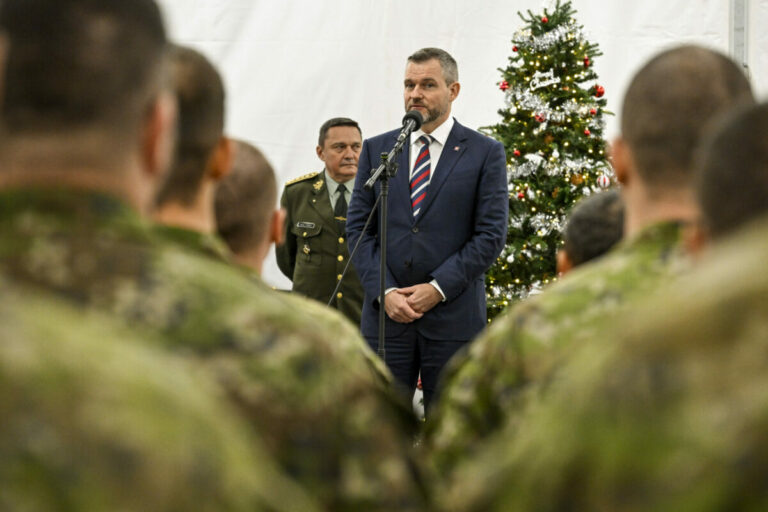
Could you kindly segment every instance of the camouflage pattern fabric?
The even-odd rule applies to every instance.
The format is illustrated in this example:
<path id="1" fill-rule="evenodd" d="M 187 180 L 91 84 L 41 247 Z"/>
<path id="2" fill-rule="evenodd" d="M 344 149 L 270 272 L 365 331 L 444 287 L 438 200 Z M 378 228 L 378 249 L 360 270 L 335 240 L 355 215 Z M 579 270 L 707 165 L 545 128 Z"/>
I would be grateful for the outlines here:
<path id="1" fill-rule="evenodd" d="M 161 238 L 178 244 L 185 247 L 193 248 L 204 255 L 220 261 L 229 262 L 233 261 L 231 252 L 224 241 L 216 235 L 203 233 L 189 229 L 161 224 L 155 224 L 153 228 Z"/>
<path id="2" fill-rule="evenodd" d="M 356 329 L 338 314 L 311 301 L 279 293 L 244 276 L 240 270 L 164 240 L 118 200 L 93 193 L 60 190 L 20 189 L 0 193 L 0 259 L 3 269 L 19 281 L 46 289 L 84 306 L 110 312 L 132 326 L 163 334 L 162 343 L 177 353 L 197 357 L 215 377 L 285 471 L 308 489 L 327 510 L 412 510 L 423 506 L 426 489 L 412 452 L 412 437 L 418 426 L 408 405 L 401 402 L 385 381 L 386 370 L 374 363 Z"/>
<path id="3" fill-rule="evenodd" d="M 540 393 L 571 346 L 594 336 L 594 332 L 627 300 L 644 295 L 655 288 L 669 276 L 679 273 L 682 259 L 677 249 L 681 230 L 679 224 L 670 222 L 648 227 L 631 240 L 621 244 L 601 259 L 578 268 L 540 294 L 518 304 L 495 320 L 483 334 L 469 346 L 468 350 L 452 360 L 445 373 L 440 399 L 434 415 L 427 424 L 426 443 L 438 472 L 446 476 L 463 457 L 471 456 L 476 445 L 503 425 L 516 420 L 528 403 Z"/>
<path id="4" fill-rule="evenodd" d="M 149 346 L 105 318 L 22 289 L 0 278 L 0 465 L 0 511 L 210 511 L 319 510 L 296 485 L 284 478 L 259 442 L 222 399 L 219 388 L 191 365 Z"/>
<path id="5" fill-rule="evenodd" d="M 501 511 L 621 510 L 626 511 L 755 511 L 768 509 L 768 488 L 764 485 L 768 462 L 768 275 L 764 271 L 768 245 L 768 222 L 762 221 L 716 249 L 690 275 L 673 282 L 670 288 L 614 318 L 601 334 L 583 346 L 560 372 L 561 376 L 544 399 L 533 407 L 515 433 L 503 432 L 484 448 L 480 456 L 457 472 L 464 478 L 445 497 L 452 510 Z"/>

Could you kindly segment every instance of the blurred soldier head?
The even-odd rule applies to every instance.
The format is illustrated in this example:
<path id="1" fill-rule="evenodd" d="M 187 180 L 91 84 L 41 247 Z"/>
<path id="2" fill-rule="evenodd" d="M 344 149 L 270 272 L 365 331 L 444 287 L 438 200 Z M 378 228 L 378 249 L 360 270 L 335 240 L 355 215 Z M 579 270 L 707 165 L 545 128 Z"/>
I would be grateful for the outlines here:
<path id="1" fill-rule="evenodd" d="M 718 239 L 736 230 L 753 219 L 768 213 L 768 103 L 745 107 L 728 114 L 716 125 L 702 142 L 700 149 L 696 191 L 702 210 L 702 226 L 710 237 Z"/>
<path id="2" fill-rule="evenodd" d="M 189 48 L 173 46 L 170 56 L 173 85 L 178 101 L 179 114 L 176 150 L 170 172 L 156 198 L 155 218 L 162 223 L 184 227 L 205 232 L 213 232 L 215 228 L 213 216 L 213 200 L 215 184 L 230 171 L 232 156 L 232 142 L 224 136 L 225 90 L 221 77 L 210 61 L 201 54 Z"/>
<path id="3" fill-rule="evenodd" d="M 332 179 L 338 183 L 345 183 L 353 179 L 357 173 L 358 160 L 362 147 L 362 138 L 361 131 L 356 121 L 346 118 L 332 118 L 321 126 L 316 150 L 318 157 L 324 162 L 325 167 Z"/>
<path id="4" fill-rule="evenodd" d="M 649 223 L 664 220 L 690 221 L 698 216 L 692 188 L 695 149 L 708 124 L 718 115 L 753 98 L 748 79 L 739 67 L 727 57 L 712 50 L 694 46 L 681 46 L 662 52 L 643 66 L 633 79 L 625 96 L 622 110 L 621 135 L 612 146 L 613 162 L 618 180 L 623 184 L 622 191 L 626 207 L 625 236 L 630 237 Z"/>
<path id="5" fill-rule="evenodd" d="M 235 157 L 231 172 L 221 182 L 216 191 L 215 200 L 215 214 L 218 234 L 223 238 L 232 252 L 236 261 L 261 273 L 262 265 L 271 243 L 282 243 L 285 214 L 284 210 L 275 208 L 277 197 L 277 185 L 273 169 L 262 153 L 250 144 L 242 141 L 235 141 Z"/>
<path id="6" fill-rule="evenodd" d="M 167 88 L 166 63 L 166 36 L 158 6 L 150 0 L 4 0 L 0 5 L 0 29 L 7 35 L 9 46 L 4 99 L 2 103 L 2 178 L 5 183 L 66 184 L 111 190 L 141 210 L 149 204 L 156 183 L 167 167 L 172 147 L 175 100 Z"/>
<path id="7" fill-rule="evenodd" d="M 574 207 L 569 216 L 563 232 L 563 247 L 557 252 L 557 265 L 558 273 L 565 274 L 573 268 L 596 258 L 606 253 L 621 240 L 623 232 L 623 205 L 619 191 L 613 189 L 580 200 Z"/>

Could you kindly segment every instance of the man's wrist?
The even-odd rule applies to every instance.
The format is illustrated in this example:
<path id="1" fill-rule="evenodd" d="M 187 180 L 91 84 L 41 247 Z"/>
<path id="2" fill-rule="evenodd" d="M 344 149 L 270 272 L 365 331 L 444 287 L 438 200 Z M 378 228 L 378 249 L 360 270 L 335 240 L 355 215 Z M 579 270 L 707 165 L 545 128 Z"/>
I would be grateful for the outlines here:
<path id="1" fill-rule="evenodd" d="M 445 302 L 446 301 L 446 297 L 441 288 L 435 279 L 434 279 L 429 282 L 430 286 L 431 285 L 436 289 L 441 296 L 441 302 Z"/>

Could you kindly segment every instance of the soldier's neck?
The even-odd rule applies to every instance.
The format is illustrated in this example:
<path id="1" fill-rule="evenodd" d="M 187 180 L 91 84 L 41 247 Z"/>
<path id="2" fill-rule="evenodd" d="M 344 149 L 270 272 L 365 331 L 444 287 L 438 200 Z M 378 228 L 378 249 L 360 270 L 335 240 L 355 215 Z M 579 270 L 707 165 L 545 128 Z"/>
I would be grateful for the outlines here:
<path id="1" fill-rule="evenodd" d="M 83 166 L 74 167 L 66 166 L 55 166 L 41 167 L 22 165 L 4 160 L 0 166 L 0 190 L 25 187 L 44 188 L 72 189 L 104 194 L 120 199 L 135 210 L 143 214 L 151 200 L 152 190 L 150 185 L 134 170 Z"/>
<path id="2" fill-rule="evenodd" d="M 238 252 L 233 254 L 233 257 L 237 263 L 251 269 L 260 276 L 262 272 L 264 259 L 266 258 L 269 249 L 269 245 L 254 248 Z"/>
<path id="3" fill-rule="evenodd" d="M 632 239 L 648 227 L 656 223 L 674 221 L 686 223 L 693 223 L 698 218 L 699 210 L 693 191 L 688 187 L 667 188 L 662 190 L 656 189 L 632 189 L 628 187 L 622 192 L 625 205 L 624 239 Z"/>

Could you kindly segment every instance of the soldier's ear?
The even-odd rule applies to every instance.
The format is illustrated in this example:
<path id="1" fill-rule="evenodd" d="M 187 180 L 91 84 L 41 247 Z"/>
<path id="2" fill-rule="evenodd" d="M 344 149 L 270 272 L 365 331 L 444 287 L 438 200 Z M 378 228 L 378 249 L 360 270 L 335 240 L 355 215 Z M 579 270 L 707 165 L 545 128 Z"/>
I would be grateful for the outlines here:
<path id="1" fill-rule="evenodd" d="M 322 147 L 318 145 L 316 148 L 316 153 L 318 157 L 321 161 L 325 162 L 325 159 L 323 149 Z"/>
<path id="2" fill-rule="evenodd" d="M 156 178 L 165 174 L 170 166 L 175 144 L 175 134 L 177 114 L 177 104 L 175 95 L 167 91 L 163 91 L 157 97 L 146 115 L 142 129 L 141 138 L 141 162 L 144 172 Z"/>
<path id="3" fill-rule="evenodd" d="M 280 208 L 273 212 L 270 221 L 269 232 L 270 238 L 269 242 L 279 246 L 283 244 L 285 239 L 285 229 L 286 209 Z"/>
<path id="4" fill-rule="evenodd" d="M 696 222 L 686 225 L 683 231 L 682 236 L 683 245 L 686 251 L 691 257 L 696 258 L 700 256 L 706 249 L 709 246 L 711 238 L 709 231 L 701 219 Z"/>
<path id="5" fill-rule="evenodd" d="M 215 181 L 219 181 L 225 177 L 230 173 L 236 150 L 234 142 L 226 136 L 221 136 L 212 154 L 208 164 L 208 170 L 207 175 Z"/>
<path id="6" fill-rule="evenodd" d="M 630 149 L 622 137 L 618 136 L 612 143 L 609 150 L 609 158 L 612 164 L 618 182 L 625 186 L 631 181 L 634 174 L 634 160 Z"/>
<path id="7" fill-rule="evenodd" d="M 566 250 L 561 248 L 557 251 L 556 256 L 557 271 L 558 275 L 564 275 L 570 271 L 573 267 L 573 264 Z"/>

